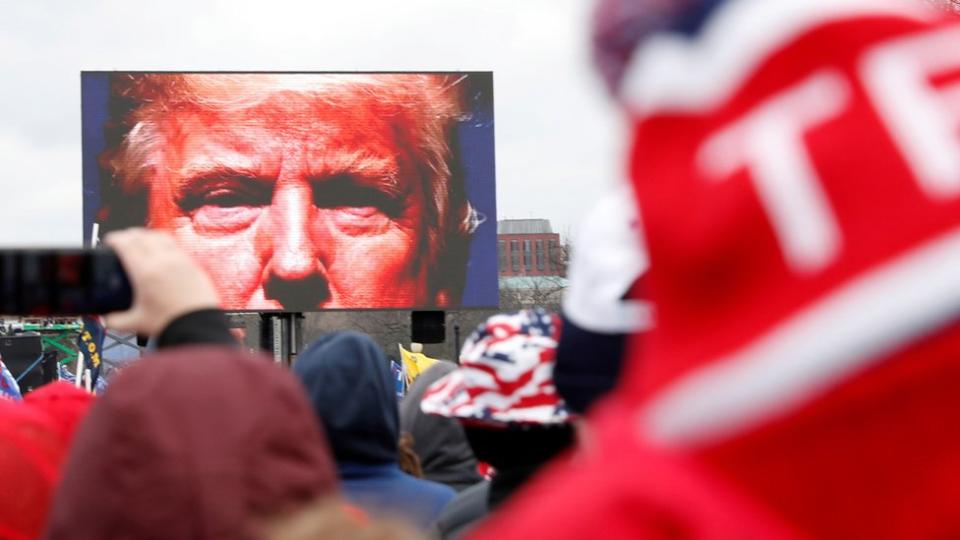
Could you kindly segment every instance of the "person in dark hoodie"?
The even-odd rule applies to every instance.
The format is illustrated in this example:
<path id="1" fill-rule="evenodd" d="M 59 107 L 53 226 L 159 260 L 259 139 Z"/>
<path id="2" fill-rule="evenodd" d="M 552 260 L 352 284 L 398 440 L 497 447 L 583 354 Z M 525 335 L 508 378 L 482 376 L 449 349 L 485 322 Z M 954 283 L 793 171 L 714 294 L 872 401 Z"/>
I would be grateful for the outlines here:
<path id="1" fill-rule="evenodd" d="M 628 342 L 633 349 L 642 348 L 643 338 L 653 325 L 654 313 L 652 304 L 644 299 L 645 278 L 649 264 L 640 237 L 640 222 L 629 186 L 622 185 L 605 195 L 584 218 L 575 234 L 568 272 L 569 286 L 564 294 L 562 314 L 563 328 L 557 347 L 554 382 L 569 409 L 580 414 L 586 413 L 594 403 L 613 389 L 619 380 Z"/>
<path id="2" fill-rule="evenodd" d="M 438 518 L 434 532 L 443 539 L 459 539 L 489 513 L 497 509 L 547 463 L 572 445 L 574 438 L 573 416 L 554 386 L 553 373 L 561 322 L 557 315 L 539 308 L 492 316 L 472 333 L 465 342 L 460 355 L 460 366 L 429 387 L 420 405 L 425 413 L 459 420 L 464 426 L 467 439 L 477 458 L 493 466 L 495 471 L 491 481 L 480 483 L 461 492 Z"/>
<path id="3" fill-rule="evenodd" d="M 424 414 L 419 406 L 426 389 L 439 379 L 456 369 L 457 365 L 451 362 L 441 361 L 430 367 L 418 377 L 400 403 L 400 427 L 402 432 L 410 434 L 413 438 L 412 449 L 419 456 L 424 478 L 447 485 L 459 492 L 483 480 L 478 471 L 478 462 L 466 438 L 463 427 L 457 420 L 440 416 Z"/>
<path id="4" fill-rule="evenodd" d="M 310 397 L 317 417 L 327 434 L 340 475 L 344 495 L 349 501 L 374 515 L 400 517 L 425 530 L 456 493 L 450 488 L 437 483 L 413 477 L 401 471 L 398 464 L 399 419 L 396 394 L 386 358 L 374 341 L 365 334 L 342 331 L 324 335 L 304 350 L 293 367 L 293 372 L 300 378 Z"/>

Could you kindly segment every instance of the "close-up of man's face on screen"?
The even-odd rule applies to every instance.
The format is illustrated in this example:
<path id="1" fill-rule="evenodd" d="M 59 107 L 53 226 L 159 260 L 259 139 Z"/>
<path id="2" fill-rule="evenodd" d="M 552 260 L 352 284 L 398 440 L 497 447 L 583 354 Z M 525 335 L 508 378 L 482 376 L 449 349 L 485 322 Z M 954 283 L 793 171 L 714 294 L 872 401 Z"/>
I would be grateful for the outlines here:
<path id="1" fill-rule="evenodd" d="M 97 156 L 102 180 L 97 217 L 102 232 L 137 224 L 168 231 L 210 273 L 226 309 L 306 311 L 333 308 L 441 308 L 460 305 L 471 236 L 480 220 L 467 196 L 457 127 L 472 113 L 465 91 L 470 74 L 110 73 L 107 119 L 104 123 L 104 150 Z"/>

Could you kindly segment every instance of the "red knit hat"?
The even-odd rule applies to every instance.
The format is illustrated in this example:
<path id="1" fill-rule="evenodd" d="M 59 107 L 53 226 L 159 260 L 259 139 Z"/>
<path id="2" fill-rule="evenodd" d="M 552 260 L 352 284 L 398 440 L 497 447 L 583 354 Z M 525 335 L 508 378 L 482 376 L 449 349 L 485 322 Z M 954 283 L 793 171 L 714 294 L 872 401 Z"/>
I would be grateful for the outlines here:
<path id="1" fill-rule="evenodd" d="M 646 337 L 643 361 L 633 361 L 616 396 L 594 422 L 592 451 L 577 463 L 600 479 L 621 473 L 608 459 L 635 445 L 634 454 L 684 458 L 695 465 L 685 469 L 702 486 L 722 487 L 688 506 L 652 503 L 630 495 L 650 493 L 642 478 L 609 494 L 590 489 L 593 513 L 573 516 L 561 512 L 544 537 L 577 538 L 575 522 L 607 523 L 617 513 L 624 528 L 604 528 L 604 538 L 636 537 L 627 525 L 668 523 L 668 531 L 710 530 L 716 538 L 743 538 L 721 527 L 703 529 L 704 508 L 722 506 L 723 492 L 731 492 L 765 522 L 787 524 L 778 534 L 820 538 L 950 538 L 960 536 L 960 439 L 951 414 L 960 408 L 960 102 L 960 23 L 917 2 L 874 0 L 721 0 L 699 27 L 651 35 L 632 54 L 618 91 L 634 122 L 635 138 L 631 166 L 651 262 L 648 291 L 657 309 L 657 327 Z M 523 538 L 525 512 L 545 512 L 583 494 L 584 486 L 569 485 L 570 474 L 558 472 L 544 497 L 524 501 L 479 538 Z"/>
<path id="2" fill-rule="evenodd" d="M 0 539 L 33 539 L 40 536 L 52 496 L 60 475 L 60 468 L 65 458 L 73 432 L 92 402 L 92 395 L 64 383 L 54 383 L 29 394 L 23 402 L 0 400 Z"/>

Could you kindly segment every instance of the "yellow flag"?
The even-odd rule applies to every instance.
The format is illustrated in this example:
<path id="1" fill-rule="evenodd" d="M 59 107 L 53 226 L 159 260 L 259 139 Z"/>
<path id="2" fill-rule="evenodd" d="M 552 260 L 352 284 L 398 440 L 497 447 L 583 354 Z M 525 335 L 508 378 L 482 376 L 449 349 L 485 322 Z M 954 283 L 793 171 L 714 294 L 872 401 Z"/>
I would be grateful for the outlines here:
<path id="1" fill-rule="evenodd" d="M 421 353 L 416 353 L 406 350 L 403 346 L 398 344 L 402 361 L 407 389 L 409 388 L 417 377 L 427 369 L 438 361 Z"/>

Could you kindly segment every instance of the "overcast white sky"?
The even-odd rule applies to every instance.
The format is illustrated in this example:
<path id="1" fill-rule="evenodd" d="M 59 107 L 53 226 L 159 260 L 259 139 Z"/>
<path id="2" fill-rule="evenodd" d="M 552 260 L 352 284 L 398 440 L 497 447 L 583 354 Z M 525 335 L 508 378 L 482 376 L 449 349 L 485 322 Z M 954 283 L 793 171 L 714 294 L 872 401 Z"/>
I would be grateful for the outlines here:
<path id="1" fill-rule="evenodd" d="M 588 53 L 588 0 L 527 0 L 239 1 L 235 0 L 140 2 L 128 0 L 71 1 L 61 0 L 0 0 L 0 164 L 3 172 L 0 199 L 0 244 L 79 245 L 81 233 L 80 70 L 494 70 L 498 208 L 499 218 L 548 217 L 559 232 L 569 231 L 589 204 L 620 176 L 624 164 L 622 126 L 591 68 Z"/>

